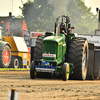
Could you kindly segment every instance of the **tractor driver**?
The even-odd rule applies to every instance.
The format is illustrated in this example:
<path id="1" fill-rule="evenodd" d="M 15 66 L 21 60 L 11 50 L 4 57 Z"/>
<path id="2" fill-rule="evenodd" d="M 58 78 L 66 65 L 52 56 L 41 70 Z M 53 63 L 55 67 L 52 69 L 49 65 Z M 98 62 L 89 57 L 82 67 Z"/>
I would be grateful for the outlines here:
<path id="1" fill-rule="evenodd" d="M 65 27 L 65 25 L 62 21 L 60 26 L 61 30 L 61 34 L 62 32 L 66 37 L 67 33 Z"/>
<path id="2" fill-rule="evenodd" d="M 60 30 L 62 34 L 63 33 L 65 35 L 66 39 L 65 38 L 66 45 L 67 43 L 67 31 L 65 27 L 65 24 L 62 22 L 60 26 Z"/>
<path id="3" fill-rule="evenodd" d="M 66 38 L 65 41 L 67 45 L 67 32 L 66 34 L 64 30 L 62 30 L 62 31 Z"/>
<path id="4" fill-rule="evenodd" d="M 67 32 L 66 34 L 64 30 L 61 31 L 63 32 L 65 36 L 67 36 Z"/>

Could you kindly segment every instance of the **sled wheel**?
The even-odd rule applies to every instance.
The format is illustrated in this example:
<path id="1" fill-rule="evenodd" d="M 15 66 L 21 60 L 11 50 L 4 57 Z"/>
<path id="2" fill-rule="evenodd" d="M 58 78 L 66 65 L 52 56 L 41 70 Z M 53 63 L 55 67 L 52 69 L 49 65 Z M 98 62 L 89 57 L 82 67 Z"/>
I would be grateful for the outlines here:
<path id="1" fill-rule="evenodd" d="M 27 63 L 26 68 L 29 68 L 29 60 L 27 60 Z"/>
<path id="2" fill-rule="evenodd" d="M 18 57 L 19 63 L 19 68 L 23 68 L 23 64 L 22 59 L 21 57 Z"/>
<path id="3" fill-rule="evenodd" d="M 19 62 L 18 58 L 14 58 L 13 62 L 14 68 L 19 68 Z"/>

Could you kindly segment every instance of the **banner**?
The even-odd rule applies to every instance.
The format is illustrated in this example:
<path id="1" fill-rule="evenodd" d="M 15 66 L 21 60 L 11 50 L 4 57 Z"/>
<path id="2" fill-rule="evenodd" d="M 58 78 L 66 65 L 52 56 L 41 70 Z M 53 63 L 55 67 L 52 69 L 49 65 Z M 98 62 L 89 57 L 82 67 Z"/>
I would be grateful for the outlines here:
<path id="1" fill-rule="evenodd" d="M 24 19 L 22 26 L 21 35 L 23 36 L 26 43 L 27 47 L 30 47 L 30 37 L 26 24 Z"/>

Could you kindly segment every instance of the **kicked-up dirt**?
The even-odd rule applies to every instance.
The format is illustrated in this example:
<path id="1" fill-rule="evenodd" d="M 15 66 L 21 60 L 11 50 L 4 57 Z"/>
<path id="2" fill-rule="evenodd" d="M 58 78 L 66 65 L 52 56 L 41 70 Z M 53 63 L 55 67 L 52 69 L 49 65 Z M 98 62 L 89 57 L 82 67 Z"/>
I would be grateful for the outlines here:
<path id="1" fill-rule="evenodd" d="M 34 80 L 30 79 L 30 72 L 28 71 L 0 71 L 0 100 L 7 100 L 8 98 L 8 91 L 11 91 L 12 88 L 15 88 L 18 93 L 18 100 L 100 100 L 100 80 L 87 80 L 83 81 L 73 80 L 64 81 L 61 79 L 57 79 L 53 78 L 49 79 L 37 78 Z"/>

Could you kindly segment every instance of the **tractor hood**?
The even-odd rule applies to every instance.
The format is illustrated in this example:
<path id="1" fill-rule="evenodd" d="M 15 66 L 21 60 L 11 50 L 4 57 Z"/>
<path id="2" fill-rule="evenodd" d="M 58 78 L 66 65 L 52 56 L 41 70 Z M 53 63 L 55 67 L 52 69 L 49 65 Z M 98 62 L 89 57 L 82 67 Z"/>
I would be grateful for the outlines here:
<path id="1" fill-rule="evenodd" d="M 62 41 L 64 37 L 60 36 L 49 36 L 43 39 L 45 40 L 42 41 L 50 41 L 60 43 L 60 41 Z"/>
<path id="2" fill-rule="evenodd" d="M 57 65 L 62 62 L 64 61 L 64 56 L 66 52 L 66 45 L 65 40 L 65 36 L 49 36 L 45 38 L 44 37 L 43 44 L 43 60 L 46 61 L 52 61 L 50 60 L 57 62 Z"/>

